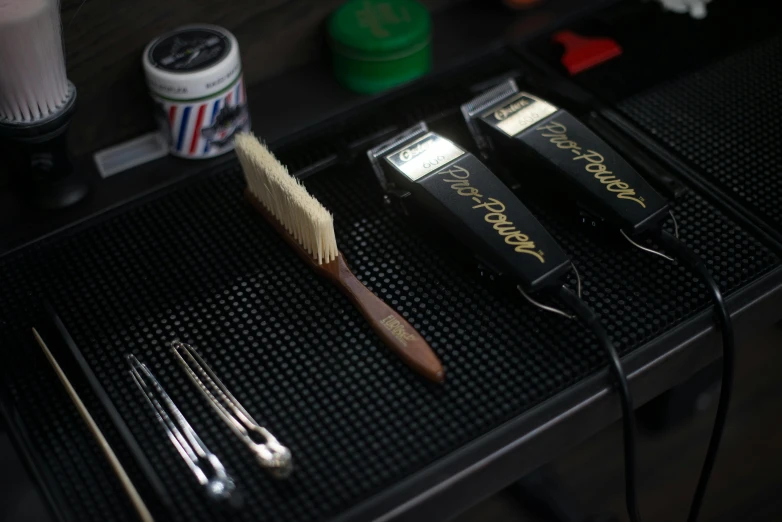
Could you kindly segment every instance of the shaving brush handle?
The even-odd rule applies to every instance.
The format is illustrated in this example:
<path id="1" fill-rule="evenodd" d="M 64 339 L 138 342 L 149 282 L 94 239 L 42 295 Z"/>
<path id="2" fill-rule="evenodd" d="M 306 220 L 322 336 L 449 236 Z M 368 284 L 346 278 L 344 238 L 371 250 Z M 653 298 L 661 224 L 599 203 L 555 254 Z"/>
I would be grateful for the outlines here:
<path id="1" fill-rule="evenodd" d="M 276 218 L 272 216 L 250 190 L 246 188 L 245 197 L 253 207 L 277 232 L 299 256 L 304 261 L 322 276 L 332 281 L 353 303 L 387 347 L 397 354 L 406 364 L 419 374 L 436 383 L 442 383 L 444 379 L 444 371 L 441 363 L 429 345 L 411 325 L 399 314 L 364 286 L 351 271 L 341 253 L 332 261 L 320 264 L 289 234 Z"/>
<path id="2" fill-rule="evenodd" d="M 397 354 L 404 362 L 418 373 L 430 380 L 441 384 L 444 380 L 444 371 L 441 363 L 427 342 L 402 316 L 369 290 L 350 270 L 341 254 L 333 263 L 338 263 L 338 270 L 335 278 L 339 287 L 356 306 L 373 329 L 389 348 Z"/>

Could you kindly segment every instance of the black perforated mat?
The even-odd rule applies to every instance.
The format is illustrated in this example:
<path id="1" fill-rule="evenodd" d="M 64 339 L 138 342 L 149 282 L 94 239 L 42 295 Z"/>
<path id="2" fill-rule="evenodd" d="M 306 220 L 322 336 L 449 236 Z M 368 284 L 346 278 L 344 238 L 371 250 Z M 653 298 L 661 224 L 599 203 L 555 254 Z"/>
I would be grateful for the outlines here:
<path id="1" fill-rule="evenodd" d="M 2 340 L 13 367 L 7 382 L 32 442 L 55 475 L 77 520 L 133 519 L 116 480 L 30 338 L 28 328 L 37 321 L 36 302 L 41 295 L 50 299 L 169 489 L 177 507 L 172 520 L 211 520 L 222 516 L 209 509 L 186 468 L 148 412 L 126 372 L 123 355 L 131 352 L 151 366 L 196 429 L 221 458 L 245 495 L 247 505 L 228 519 L 304 521 L 331 517 L 404 478 L 601 368 L 606 363 L 591 338 L 577 325 L 486 289 L 439 248 L 426 241 L 383 205 L 374 180 L 366 169 L 330 169 L 308 179 L 306 184 L 335 214 L 339 245 L 358 276 L 376 293 L 403 313 L 431 343 L 447 368 L 447 383 L 440 388 L 415 376 L 382 346 L 351 305 L 330 285 L 314 276 L 241 200 L 242 181 L 234 165 L 99 222 L 51 238 L 0 261 Z M 709 306 L 703 288 L 683 269 L 621 245 L 601 246 L 544 214 L 543 222 L 574 258 L 585 281 L 584 296 L 601 314 L 619 347 L 627 352 Z M 249 454 L 199 397 L 171 357 L 165 343 L 177 337 L 195 345 L 241 401 L 295 453 L 296 471 L 288 482 L 276 482 L 260 470 Z M 724 290 L 734 290 L 778 265 L 778 260 L 764 247 L 694 194 L 676 205 L 683 238 L 708 259 Z"/>
<path id="2" fill-rule="evenodd" d="M 782 105 L 778 102 L 782 88 L 782 36 L 776 36 L 726 57 L 700 70 L 690 73 L 629 98 L 618 105 L 621 110 L 650 134 L 692 165 L 707 179 L 749 209 L 779 233 L 782 227 L 782 149 L 778 143 L 782 121 Z"/>

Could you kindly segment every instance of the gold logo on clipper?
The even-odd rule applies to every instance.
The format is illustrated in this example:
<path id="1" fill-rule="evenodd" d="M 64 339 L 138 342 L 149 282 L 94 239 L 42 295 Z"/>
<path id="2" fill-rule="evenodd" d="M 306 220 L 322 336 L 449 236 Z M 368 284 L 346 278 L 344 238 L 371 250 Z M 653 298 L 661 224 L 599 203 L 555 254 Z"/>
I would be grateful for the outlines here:
<path id="1" fill-rule="evenodd" d="M 559 149 L 569 150 L 574 154 L 573 161 L 585 161 L 584 169 L 605 186 L 606 190 L 616 194 L 616 198 L 632 201 L 644 208 L 646 208 L 643 198 L 638 196 L 629 184 L 616 177 L 613 172 L 609 170 L 605 164 L 605 159 L 603 155 L 593 150 L 589 149 L 584 153 L 578 143 L 569 139 L 566 126 L 555 121 L 551 121 L 535 129 L 541 131 L 541 135 L 548 138 L 551 143 L 556 145 Z"/>
<path id="2" fill-rule="evenodd" d="M 488 197 L 484 201 L 484 197 L 477 188 L 470 185 L 469 180 L 470 172 L 457 164 L 445 169 L 438 174 L 451 176 L 442 178 L 445 183 L 449 183 L 451 188 L 461 196 L 469 198 L 477 204 L 471 207 L 474 210 L 481 210 L 485 212 L 483 219 L 503 238 L 505 243 L 513 247 L 515 252 L 530 255 L 538 259 L 541 263 L 545 263 L 544 252 L 536 250 L 536 245 L 528 236 L 517 229 L 513 222 L 509 221 L 505 213 L 506 205 L 496 198 Z"/>

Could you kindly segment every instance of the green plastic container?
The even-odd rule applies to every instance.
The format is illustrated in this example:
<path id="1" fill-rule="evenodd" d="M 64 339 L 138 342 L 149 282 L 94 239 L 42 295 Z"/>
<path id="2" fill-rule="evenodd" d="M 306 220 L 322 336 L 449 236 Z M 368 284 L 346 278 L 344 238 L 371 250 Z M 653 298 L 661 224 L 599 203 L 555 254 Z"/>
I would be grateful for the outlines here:
<path id="1" fill-rule="evenodd" d="M 333 57 L 334 73 L 338 80 L 351 90 L 363 93 L 375 93 L 412 80 L 426 74 L 431 69 L 431 18 L 425 7 L 413 0 L 349 0 L 333 13 L 329 21 L 328 29 Z"/>

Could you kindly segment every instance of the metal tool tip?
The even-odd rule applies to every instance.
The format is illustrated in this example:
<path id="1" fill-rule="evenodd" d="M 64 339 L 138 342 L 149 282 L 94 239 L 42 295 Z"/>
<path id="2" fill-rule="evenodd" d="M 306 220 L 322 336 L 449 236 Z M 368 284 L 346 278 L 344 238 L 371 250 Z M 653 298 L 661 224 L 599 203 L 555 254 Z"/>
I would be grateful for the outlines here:
<path id="1" fill-rule="evenodd" d="M 292 474 L 293 470 L 293 460 L 291 451 L 287 447 L 277 444 L 272 447 L 265 445 L 262 450 L 256 455 L 262 467 L 266 468 L 275 478 L 282 479 L 286 478 Z"/>
<path id="2" fill-rule="evenodd" d="M 235 488 L 234 482 L 230 478 L 226 477 L 225 478 L 212 480 L 208 482 L 206 489 L 207 495 L 210 499 L 220 501 L 230 500 Z"/>

